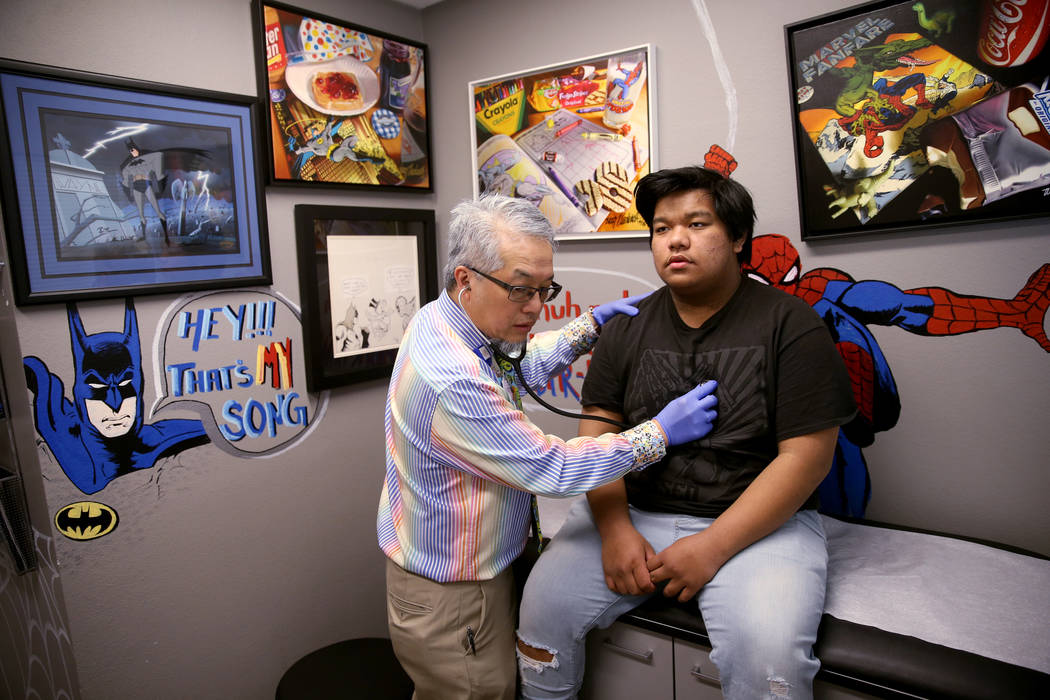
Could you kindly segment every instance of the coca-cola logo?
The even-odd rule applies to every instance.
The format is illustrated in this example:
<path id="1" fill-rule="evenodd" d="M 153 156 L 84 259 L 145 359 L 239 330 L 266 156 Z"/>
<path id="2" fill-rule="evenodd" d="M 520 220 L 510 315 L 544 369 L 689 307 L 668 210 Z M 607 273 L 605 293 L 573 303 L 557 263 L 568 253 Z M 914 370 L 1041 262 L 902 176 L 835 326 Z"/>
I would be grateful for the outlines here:
<path id="1" fill-rule="evenodd" d="M 991 65 L 1003 67 L 1021 65 L 1037 54 L 1046 40 L 1050 22 L 1048 18 L 1049 0 L 985 0 L 980 37 L 978 41 L 978 54 L 983 61 Z"/>

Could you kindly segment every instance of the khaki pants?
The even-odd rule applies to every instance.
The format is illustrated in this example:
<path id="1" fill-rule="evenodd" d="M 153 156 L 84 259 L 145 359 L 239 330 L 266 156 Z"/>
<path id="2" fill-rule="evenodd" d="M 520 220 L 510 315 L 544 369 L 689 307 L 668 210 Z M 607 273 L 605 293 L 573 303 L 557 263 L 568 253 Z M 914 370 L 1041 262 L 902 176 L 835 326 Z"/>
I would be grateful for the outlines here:
<path id="1" fill-rule="evenodd" d="M 515 646 L 516 595 L 511 570 L 506 570 L 492 580 L 440 583 L 408 572 L 387 558 L 388 627 L 396 655 L 415 685 L 414 700 L 513 700 L 516 694 L 517 670 Z M 473 632 L 473 647 L 469 641 Z"/>

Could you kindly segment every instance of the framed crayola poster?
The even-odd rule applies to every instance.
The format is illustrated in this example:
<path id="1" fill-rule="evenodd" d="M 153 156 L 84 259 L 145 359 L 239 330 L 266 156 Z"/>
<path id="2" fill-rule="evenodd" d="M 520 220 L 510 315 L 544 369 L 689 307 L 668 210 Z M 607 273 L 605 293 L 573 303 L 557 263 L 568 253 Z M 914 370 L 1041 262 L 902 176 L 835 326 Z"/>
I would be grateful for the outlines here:
<path id="1" fill-rule="evenodd" d="M 1041 216 L 1050 213 L 1050 55 L 1046 48 L 1050 27 L 1050 0 L 909 0 L 905 2 L 875 2 L 786 26 L 802 239 L 953 225 L 1011 218 Z"/>
<path id="2" fill-rule="evenodd" d="M 253 20 L 258 92 L 267 109 L 270 184 L 320 184 L 385 190 L 428 192 L 433 191 L 426 68 L 427 48 L 424 44 L 269 0 L 253 0 Z"/>
<path id="3" fill-rule="evenodd" d="M 652 47 L 641 45 L 613 52 L 471 82 L 469 88 L 473 141 L 474 193 L 495 192 L 526 199 L 540 207 L 562 240 L 647 237 L 647 228 L 633 205 L 633 185 L 653 168 L 654 163 Z"/>

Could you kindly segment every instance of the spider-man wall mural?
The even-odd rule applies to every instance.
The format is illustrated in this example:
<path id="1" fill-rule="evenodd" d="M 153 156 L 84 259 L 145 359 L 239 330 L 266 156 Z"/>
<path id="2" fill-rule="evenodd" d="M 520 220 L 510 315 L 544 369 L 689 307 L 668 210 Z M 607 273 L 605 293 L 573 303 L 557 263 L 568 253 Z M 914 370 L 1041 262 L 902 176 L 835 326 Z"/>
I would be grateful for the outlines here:
<path id="1" fill-rule="evenodd" d="M 875 434 L 896 426 L 902 405 L 890 366 L 867 325 L 893 326 L 923 336 L 948 336 L 996 328 L 1017 328 L 1050 354 L 1050 343 L 1044 325 L 1050 298 L 1050 262 L 1039 267 L 1011 300 L 964 294 L 939 287 L 925 287 L 903 290 L 886 281 L 856 279 L 838 268 L 816 268 L 802 273 L 800 255 L 787 237 L 773 234 L 754 237 L 751 261 L 743 266 L 744 274 L 804 299 L 820 314 L 831 331 L 850 374 L 859 412 L 854 420 L 840 430 L 832 470 L 819 488 L 822 511 L 833 515 L 862 516 L 871 494 L 870 479 L 862 448 L 873 444 Z"/>

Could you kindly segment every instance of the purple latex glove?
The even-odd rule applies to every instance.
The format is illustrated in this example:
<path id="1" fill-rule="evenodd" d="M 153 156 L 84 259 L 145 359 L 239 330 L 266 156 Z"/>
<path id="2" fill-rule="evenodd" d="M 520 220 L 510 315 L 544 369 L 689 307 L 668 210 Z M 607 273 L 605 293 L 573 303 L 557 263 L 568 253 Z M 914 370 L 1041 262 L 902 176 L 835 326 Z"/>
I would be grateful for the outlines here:
<path id="1" fill-rule="evenodd" d="M 629 297 L 619 299 L 596 306 L 591 309 L 592 316 L 597 324 L 601 326 L 612 317 L 617 314 L 625 314 L 630 316 L 634 316 L 638 314 L 637 303 L 651 294 L 651 291 L 646 293 Z"/>
<path id="2" fill-rule="evenodd" d="M 714 409 L 718 401 L 714 393 L 718 383 L 712 379 L 699 385 L 687 393 L 669 402 L 654 419 L 660 425 L 668 439 L 669 446 L 680 445 L 706 436 L 712 429 L 717 413 Z"/>

